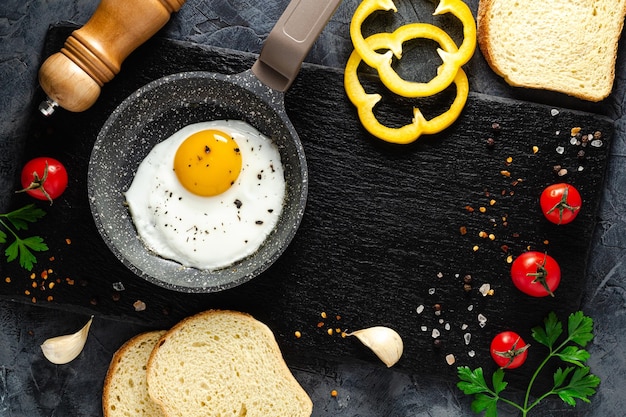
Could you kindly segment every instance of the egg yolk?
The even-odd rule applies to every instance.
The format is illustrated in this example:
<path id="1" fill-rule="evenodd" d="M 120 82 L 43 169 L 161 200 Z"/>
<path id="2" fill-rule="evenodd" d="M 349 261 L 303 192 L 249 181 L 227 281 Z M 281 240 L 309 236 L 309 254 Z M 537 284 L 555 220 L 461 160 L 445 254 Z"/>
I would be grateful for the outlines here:
<path id="1" fill-rule="evenodd" d="M 200 196 L 215 196 L 229 189 L 236 180 L 241 170 L 242 162 L 240 150 L 235 140 L 227 134 L 218 130 L 203 130 L 193 134 L 183 141 L 177 150 L 174 160 L 174 170 L 180 183 L 189 191 Z"/>

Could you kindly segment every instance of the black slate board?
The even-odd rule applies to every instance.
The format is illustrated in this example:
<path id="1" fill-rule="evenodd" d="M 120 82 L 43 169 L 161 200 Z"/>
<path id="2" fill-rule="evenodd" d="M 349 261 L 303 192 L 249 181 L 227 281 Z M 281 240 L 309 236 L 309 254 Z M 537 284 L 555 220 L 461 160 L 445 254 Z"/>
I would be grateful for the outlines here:
<path id="1" fill-rule="evenodd" d="M 236 73 L 251 67 L 255 56 L 228 50 L 208 48 L 155 38 L 136 51 L 125 63 L 121 73 L 105 87 L 98 103 L 85 113 L 73 114 L 61 110 L 48 120 L 39 115 L 33 102 L 30 133 L 22 160 L 45 153 L 65 161 L 71 178 L 67 192 L 51 206 L 40 204 L 49 214 L 31 230 L 45 237 L 51 248 L 35 268 L 34 276 L 6 263 L 0 265 L 3 277 L 11 277 L 0 284 L 1 295 L 30 302 L 49 303 L 163 329 L 183 317 L 208 308 L 230 308 L 249 312 L 272 327 L 289 363 L 302 367 L 325 360 L 363 360 L 377 363 L 377 359 L 355 340 L 328 334 L 328 329 L 352 330 L 382 323 L 397 329 L 405 340 L 405 353 L 398 367 L 411 373 L 455 380 L 456 367 L 445 364 L 445 355 L 454 354 L 458 365 L 491 367 L 487 343 L 496 332 L 512 327 L 530 341 L 530 327 L 539 324 L 550 310 L 563 317 L 579 308 L 587 254 L 612 130 L 612 121 L 600 116 L 561 109 L 553 116 L 550 107 L 471 94 L 462 117 L 448 131 L 404 147 L 390 146 L 366 135 L 343 91 L 342 74 L 336 70 L 307 64 L 285 98 L 286 109 L 303 142 L 310 170 L 309 202 L 300 230 L 283 257 L 263 275 L 242 286 L 216 294 L 178 294 L 147 283 L 126 270 L 108 250 L 96 230 L 90 215 L 85 179 L 92 143 L 111 110 L 135 89 L 163 75 L 188 70 Z M 562 263 L 563 281 L 554 299 L 531 299 L 515 290 L 509 280 L 507 259 L 529 248 L 547 251 Z M 554 227 L 542 218 L 536 198 L 545 185 L 567 179 L 581 190 L 585 208 L 573 225 Z M 584 133 L 603 132 L 603 147 L 587 146 L 584 161 L 576 157 L 582 146 L 570 144 L 570 129 L 578 125 Z M 73 27 L 55 27 L 49 33 L 45 56 L 58 50 Z M 383 106 L 380 118 L 390 123 L 405 123 L 409 116 Z M 463 289 L 462 276 L 472 274 L 475 288 L 468 294 Z M 496 293 L 484 298 L 476 288 L 488 282 Z M 570 171 L 564 178 L 556 177 L 552 169 L 557 163 Z M 441 332 L 442 348 L 433 347 L 432 329 Z M 11 208 L 30 202 L 24 195 L 15 195 Z M 478 237 L 482 230 L 495 233 L 495 241 Z M 135 311 L 133 305 L 138 299 L 146 303 L 146 311 Z M 448 99 L 445 95 L 425 104 L 439 106 Z M 526 377 L 523 370 L 511 377 L 513 384 Z M 484 145 L 488 136 L 496 139 L 493 149 Z M 478 324 L 479 313 L 488 319 L 484 329 Z M 439 314 L 433 313 L 436 302 L 443 308 Z M 472 334 L 469 344 L 464 343 L 464 333 Z M 373 81 L 364 81 L 370 90 L 376 88 Z M 115 283 L 123 283 L 124 291 L 114 289 Z M 468 234 L 461 236 L 460 227 L 467 227 Z M 512 173 L 510 178 L 500 174 L 505 169 Z M 422 304 L 425 308 L 421 315 L 415 310 Z M 44 282 L 41 272 L 50 269 Z M 46 283 L 58 281 L 52 289 Z"/>

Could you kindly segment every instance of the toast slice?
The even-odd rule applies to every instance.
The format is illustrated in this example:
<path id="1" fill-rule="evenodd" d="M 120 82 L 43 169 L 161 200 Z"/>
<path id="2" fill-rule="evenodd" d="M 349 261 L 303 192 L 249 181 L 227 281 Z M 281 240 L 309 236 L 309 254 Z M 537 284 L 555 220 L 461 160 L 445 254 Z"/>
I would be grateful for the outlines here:
<path id="1" fill-rule="evenodd" d="M 102 401 L 104 417 L 154 417 L 165 416 L 160 406 L 149 398 L 146 381 L 146 363 L 154 347 L 165 331 L 153 331 L 140 334 L 132 338 L 122 345 L 114 355 L 105 378 Z"/>
<path id="2" fill-rule="evenodd" d="M 222 310 L 210 310 L 182 320 L 163 336 L 154 349 L 147 363 L 147 378 L 149 394 L 155 402 L 161 404 L 167 416 L 204 417 L 208 416 L 285 417 L 309 417 L 312 412 L 312 401 L 295 379 L 284 361 L 272 331 L 264 324 L 245 313 Z"/>
<path id="3" fill-rule="evenodd" d="M 626 13 L 626 0 L 480 0 L 477 18 L 477 40 L 481 51 L 493 71 L 504 78 L 508 84 L 514 86 L 555 91 L 589 101 L 601 101 L 609 95 L 613 86 L 618 45 Z"/>

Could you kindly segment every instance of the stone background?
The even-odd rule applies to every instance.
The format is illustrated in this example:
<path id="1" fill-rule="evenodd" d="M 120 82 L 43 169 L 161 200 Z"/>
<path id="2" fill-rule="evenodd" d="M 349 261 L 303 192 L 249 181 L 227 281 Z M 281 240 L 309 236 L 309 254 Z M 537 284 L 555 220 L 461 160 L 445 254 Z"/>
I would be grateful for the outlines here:
<path id="1" fill-rule="evenodd" d="M 602 379 L 602 385 L 590 404 L 582 404 L 573 409 L 557 401 L 548 401 L 533 415 L 554 416 L 568 415 L 591 416 L 623 415 L 626 399 L 623 389 L 626 384 L 626 294 L 624 286 L 626 275 L 626 137 L 623 113 L 626 69 L 623 40 L 620 46 L 615 93 L 601 105 L 591 105 L 555 95 L 511 89 L 492 73 L 478 52 L 467 67 L 473 91 L 542 102 L 604 113 L 616 120 L 616 128 L 596 231 L 589 259 L 588 274 L 583 304 L 583 311 L 594 318 L 596 338 L 590 347 L 592 371 Z M 101 416 L 99 397 L 102 381 L 95 379 L 89 383 L 79 369 L 72 367 L 50 367 L 41 356 L 38 346 L 44 335 L 56 335 L 60 329 L 78 328 L 86 318 L 80 313 L 24 304 L 9 300 L 1 300 L 0 309 L 0 415 L 36 417 L 54 415 Z M 12 167 L 12 159 L 24 138 L 26 121 L 38 91 L 36 76 L 42 60 L 41 51 L 48 26 L 63 20 L 84 25 L 97 6 L 97 0 L 3 0 L 0 4 L 0 159 L 0 166 Z M 318 373 L 295 369 L 294 373 L 314 399 L 316 415 L 367 416 L 470 416 L 469 401 L 453 385 L 423 380 L 391 370 L 338 364 Z M 259 53 L 264 39 L 288 2 L 284 0 L 189 0 L 159 35 L 174 39 Z M 351 16 L 358 4 L 358 0 L 345 0 L 314 47 L 307 61 L 328 66 L 342 68 L 351 50 L 348 27 Z M 141 329 L 138 325 L 104 319 L 93 336 L 107 359 L 112 349 Z M 416 7 L 407 1 L 397 0 L 400 14 L 411 20 L 431 21 L 432 2 L 421 0 L 426 7 Z M 14 173 L 5 170 L 0 178 L 0 193 L 13 188 Z M 333 388 L 342 392 L 337 399 L 331 399 L 328 394 Z M 467 2 L 475 12 L 478 0 L 471 0 Z M 508 409 L 500 415 L 516 415 Z"/>

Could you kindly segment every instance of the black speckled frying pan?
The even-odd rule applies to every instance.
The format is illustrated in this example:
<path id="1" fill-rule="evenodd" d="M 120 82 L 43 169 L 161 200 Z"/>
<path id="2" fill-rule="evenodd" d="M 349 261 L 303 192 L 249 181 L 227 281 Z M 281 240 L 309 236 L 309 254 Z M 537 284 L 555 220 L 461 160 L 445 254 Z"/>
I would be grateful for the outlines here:
<path id="1" fill-rule="evenodd" d="M 298 135 L 284 110 L 284 94 L 298 74 L 303 60 L 339 4 L 341 0 L 292 0 L 270 34 L 258 59 L 251 69 L 237 75 L 227 75 L 205 72 L 187 72 L 164 77 L 142 87 L 121 103 L 108 119 L 97 137 L 91 156 L 88 177 L 88 190 L 92 213 L 98 230 L 109 247 L 122 263 L 139 276 L 160 286 L 183 292 L 216 292 L 242 284 L 263 272 L 281 255 L 296 233 L 303 215 L 307 198 L 308 178 L 305 156 Z M 215 270 L 202 270 L 184 267 L 175 262 L 161 258 L 148 250 L 139 239 L 126 206 L 123 193 L 129 188 L 138 166 L 154 146 L 185 126 L 193 123 L 223 119 L 244 120 L 273 140 L 279 149 L 285 173 L 286 193 L 283 210 L 276 227 L 257 252 L 229 267 Z"/>

